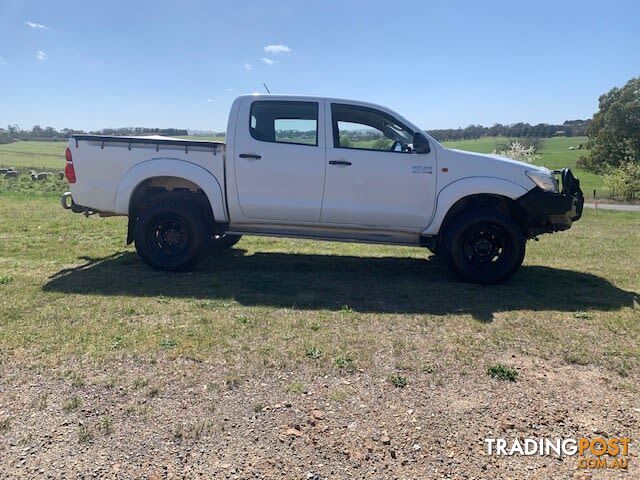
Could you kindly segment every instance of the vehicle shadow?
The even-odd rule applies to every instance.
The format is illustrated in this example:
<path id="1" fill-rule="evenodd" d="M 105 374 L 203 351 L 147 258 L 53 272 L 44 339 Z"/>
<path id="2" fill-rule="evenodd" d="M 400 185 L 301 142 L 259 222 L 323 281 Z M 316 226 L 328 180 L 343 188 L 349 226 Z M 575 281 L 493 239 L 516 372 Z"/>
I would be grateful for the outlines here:
<path id="1" fill-rule="evenodd" d="M 103 258 L 84 258 L 86 264 L 58 272 L 44 285 L 43 290 L 63 293 L 126 296 L 157 296 L 233 300 L 248 306 L 294 307 L 300 309 L 322 309 L 337 310 L 346 306 L 357 312 L 431 314 L 469 313 L 478 321 L 491 322 L 494 313 L 513 310 L 528 310 L 581 311 L 590 310 L 613 311 L 633 304 L 639 293 L 619 289 L 605 279 L 588 273 L 537 266 L 524 266 L 505 284 L 489 286 L 473 285 L 458 281 L 437 257 L 426 259 L 399 257 L 366 257 L 280 253 L 260 253 L 246 256 L 244 250 L 232 249 L 222 255 L 207 259 L 196 271 L 188 273 L 171 273 L 155 271 L 147 266 L 133 252 L 122 252 Z"/>

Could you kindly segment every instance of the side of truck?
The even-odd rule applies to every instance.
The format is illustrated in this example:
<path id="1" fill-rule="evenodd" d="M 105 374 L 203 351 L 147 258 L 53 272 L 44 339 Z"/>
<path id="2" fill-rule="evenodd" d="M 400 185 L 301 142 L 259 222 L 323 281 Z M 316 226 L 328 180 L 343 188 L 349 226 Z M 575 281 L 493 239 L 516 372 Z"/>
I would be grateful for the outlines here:
<path id="1" fill-rule="evenodd" d="M 156 137 L 120 137 L 77 135 L 71 138 L 66 152 L 66 174 L 71 190 L 62 196 L 63 206 L 79 213 L 128 216 L 127 243 L 134 242 L 140 257 L 155 269 L 178 270 L 192 268 L 205 253 L 231 247 L 244 235 L 271 235 L 326 240 L 422 246 L 443 257 L 463 279 L 480 283 L 502 282 L 516 271 L 524 259 L 526 240 L 543 233 L 566 230 L 582 215 L 583 197 L 578 182 L 568 168 L 557 172 L 501 157 L 447 149 L 402 116 L 386 108 L 363 102 L 315 97 L 263 95 L 238 96 L 231 107 L 225 143 Z M 561 176 L 562 188 L 555 176 Z"/>

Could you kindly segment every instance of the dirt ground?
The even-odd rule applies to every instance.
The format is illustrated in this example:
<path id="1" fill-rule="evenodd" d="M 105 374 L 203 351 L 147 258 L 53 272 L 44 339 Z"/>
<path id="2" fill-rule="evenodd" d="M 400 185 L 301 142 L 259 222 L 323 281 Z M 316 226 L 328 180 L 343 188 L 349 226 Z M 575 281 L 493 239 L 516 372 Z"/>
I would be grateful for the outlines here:
<path id="1" fill-rule="evenodd" d="M 507 359 L 518 368 L 518 382 L 490 379 L 482 368 L 452 375 L 423 372 L 402 388 L 391 386 L 387 372 L 368 374 L 356 371 L 333 376 L 311 371 L 264 371 L 253 377 L 229 377 L 224 365 L 184 358 L 155 360 L 128 358 L 102 366 L 80 365 L 90 382 L 67 376 L 64 369 L 29 368 L 3 363 L 0 384 L 0 419 L 5 419 L 0 434 L 0 478 L 82 478 L 361 479 L 571 479 L 640 478 L 636 444 L 631 446 L 628 472 L 578 470 L 576 457 L 499 457 L 487 455 L 484 438 L 631 436 L 636 443 L 639 433 L 640 401 L 637 378 L 613 379 L 603 370 L 589 366 L 553 364 L 513 356 Z"/>

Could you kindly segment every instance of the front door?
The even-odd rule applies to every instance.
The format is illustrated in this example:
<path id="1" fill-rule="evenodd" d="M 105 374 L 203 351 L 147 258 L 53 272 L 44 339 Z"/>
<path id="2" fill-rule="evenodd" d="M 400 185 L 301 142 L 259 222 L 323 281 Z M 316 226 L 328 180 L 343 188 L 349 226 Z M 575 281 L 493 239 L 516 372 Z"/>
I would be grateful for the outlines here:
<path id="1" fill-rule="evenodd" d="M 260 100 L 249 99 L 240 108 L 234 152 L 236 156 L 234 160 L 236 184 L 241 211 L 247 219 L 304 222 L 318 222 L 320 217 L 325 173 L 324 122 L 323 108 L 319 108 L 319 102 L 310 101 Z"/>
<path id="2" fill-rule="evenodd" d="M 321 222 L 329 224 L 358 225 L 376 228 L 421 229 L 426 226 L 431 216 L 435 199 L 436 177 L 435 151 L 421 155 L 413 152 L 412 145 L 414 132 L 388 113 L 368 107 L 326 101 L 328 131 L 332 132 L 332 140 L 328 141 L 326 158 L 327 166 Z"/>

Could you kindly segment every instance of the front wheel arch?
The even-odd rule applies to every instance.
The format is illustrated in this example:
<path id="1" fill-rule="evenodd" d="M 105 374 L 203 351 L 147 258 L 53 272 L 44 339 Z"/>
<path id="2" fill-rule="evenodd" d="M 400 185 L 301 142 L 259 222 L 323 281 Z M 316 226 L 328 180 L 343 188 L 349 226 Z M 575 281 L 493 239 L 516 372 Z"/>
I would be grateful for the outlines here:
<path id="1" fill-rule="evenodd" d="M 523 212 L 517 202 L 506 196 L 491 194 L 474 194 L 462 198 L 455 202 L 447 212 L 441 224 L 439 233 L 435 242 L 432 252 L 435 253 L 441 251 L 441 244 L 444 234 L 454 219 L 466 211 L 482 209 L 492 209 L 515 220 L 522 229 L 523 226 L 520 220 L 523 216 Z"/>

